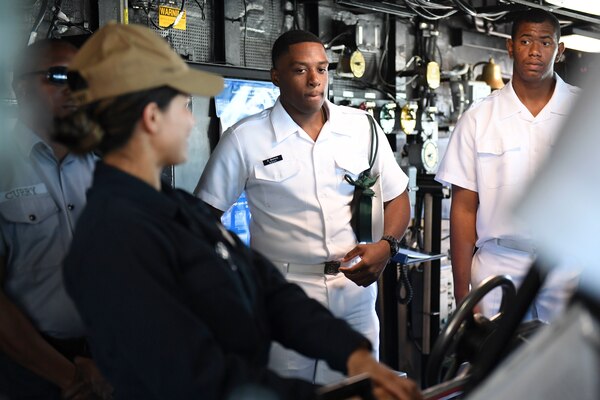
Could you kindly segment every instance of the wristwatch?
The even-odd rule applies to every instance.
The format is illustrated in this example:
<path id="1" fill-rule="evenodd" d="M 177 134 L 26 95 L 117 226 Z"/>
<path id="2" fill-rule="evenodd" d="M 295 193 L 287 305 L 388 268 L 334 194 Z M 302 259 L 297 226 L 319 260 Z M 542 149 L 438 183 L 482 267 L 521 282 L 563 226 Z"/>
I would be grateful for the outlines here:
<path id="1" fill-rule="evenodd" d="M 390 257 L 392 257 L 396 255 L 399 250 L 399 241 L 394 237 L 390 235 L 386 235 L 382 236 L 381 240 L 388 242 L 390 246 L 390 253 L 391 253 Z"/>

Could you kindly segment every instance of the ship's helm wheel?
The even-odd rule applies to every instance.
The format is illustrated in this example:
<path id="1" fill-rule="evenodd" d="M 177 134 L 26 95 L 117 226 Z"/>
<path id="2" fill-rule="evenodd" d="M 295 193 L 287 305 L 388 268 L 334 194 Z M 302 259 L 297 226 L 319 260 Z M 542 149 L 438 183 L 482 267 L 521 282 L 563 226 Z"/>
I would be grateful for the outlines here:
<path id="1" fill-rule="evenodd" d="M 496 328 L 506 311 L 515 304 L 516 296 L 516 289 L 510 277 L 505 275 L 489 277 L 466 296 L 440 334 L 430 354 L 425 377 L 425 387 L 429 387 L 448 380 L 454 378 L 460 366 L 465 362 L 472 362 L 487 339 Z M 498 313 L 489 319 L 480 314 L 474 314 L 473 311 L 477 304 L 489 293 L 494 289 L 502 287 L 502 300 Z"/>

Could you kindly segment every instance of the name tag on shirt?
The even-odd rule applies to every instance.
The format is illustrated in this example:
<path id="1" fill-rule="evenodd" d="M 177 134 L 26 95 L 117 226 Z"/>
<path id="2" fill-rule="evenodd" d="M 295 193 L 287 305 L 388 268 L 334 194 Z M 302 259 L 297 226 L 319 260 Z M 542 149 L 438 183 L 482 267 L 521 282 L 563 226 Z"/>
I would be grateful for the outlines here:
<path id="1" fill-rule="evenodd" d="M 264 166 L 268 166 L 269 165 L 283 160 L 283 159 L 282 155 L 278 155 L 264 160 L 262 161 Z"/>
<path id="2" fill-rule="evenodd" d="M 49 193 L 44 183 L 34 185 L 21 187 L 10 189 L 4 192 L 0 192 L 0 202 L 12 200 L 24 197 L 34 196 Z"/>

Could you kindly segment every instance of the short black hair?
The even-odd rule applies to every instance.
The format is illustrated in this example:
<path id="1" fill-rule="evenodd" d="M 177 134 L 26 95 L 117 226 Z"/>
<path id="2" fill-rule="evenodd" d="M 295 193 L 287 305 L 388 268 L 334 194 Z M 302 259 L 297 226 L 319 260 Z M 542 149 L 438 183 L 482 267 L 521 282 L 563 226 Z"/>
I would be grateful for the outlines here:
<path id="1" fill-rule="evenodd" d="M 553 26 L 557 42 L 557 44 L 560 40 L 561 34 L 560 24 L 558 18 L 553 14 L 545 10 L 537 8 L 534 8 L 518 12 L 514 17 L 511 33 L 511 38 L 515 41 L 518 30 L 523 23 L 540 23 L 549 22 Z"/>
<path id="2" fill-rule="evenodd" d="M 278 59 L 283 55 L 289 52 L 289 46 L 300 43 L 310 42 L 313 43 L 319 43 L 323 46 L 323 42 L 319 38 L 319 37 L 310 32 L 302 30 L 291 30 L 284 33 L 280 36 L 277 39 L 274 43 L 272 49 L 272 64 L 274 68 Z"/>

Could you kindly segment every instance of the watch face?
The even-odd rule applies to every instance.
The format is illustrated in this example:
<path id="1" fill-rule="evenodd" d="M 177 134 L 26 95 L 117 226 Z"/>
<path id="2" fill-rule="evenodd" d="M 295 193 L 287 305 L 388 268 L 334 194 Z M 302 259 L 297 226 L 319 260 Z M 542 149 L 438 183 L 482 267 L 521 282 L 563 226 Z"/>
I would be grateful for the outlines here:
<path id="1" fill-rule="evenodd" d="M 421 154 L 421 160 L 424 168 L 426 172 L 430 173 L 434 172 L 438 164 L 438 149 L 436 144 L 431 140 L 427 140 L 423 142 Z"/>

